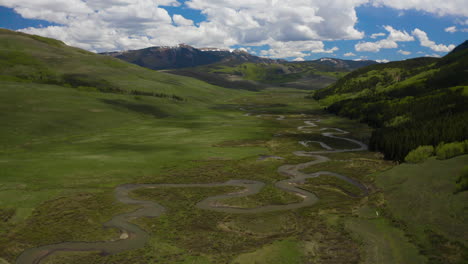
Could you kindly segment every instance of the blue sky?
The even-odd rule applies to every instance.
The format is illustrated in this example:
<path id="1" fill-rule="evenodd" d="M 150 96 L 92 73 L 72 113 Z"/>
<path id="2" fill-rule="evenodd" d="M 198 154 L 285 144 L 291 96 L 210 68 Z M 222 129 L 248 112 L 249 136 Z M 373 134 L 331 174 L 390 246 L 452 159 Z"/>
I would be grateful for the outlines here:
<path id="1" fill-rule="evenodd" d="M 135 49 L 151 46 L 172 45 L 184 43 L 198 47 L 243 48 L 256 55 L 293 60 L 309 60 L 324 57 L 334 57 L 350 59 L 397 60 L 425 56 L 443 56 L 455 46 L 468 39 L 468 9 L 462 0 L 433 1 L 429 0 L 404 1 L 400 0 L 332 0 L 328 1 L 314 0 L 159 0 L 0 0 L 0 27 L 60 39 L 68 44 L 96 52 Z"/>

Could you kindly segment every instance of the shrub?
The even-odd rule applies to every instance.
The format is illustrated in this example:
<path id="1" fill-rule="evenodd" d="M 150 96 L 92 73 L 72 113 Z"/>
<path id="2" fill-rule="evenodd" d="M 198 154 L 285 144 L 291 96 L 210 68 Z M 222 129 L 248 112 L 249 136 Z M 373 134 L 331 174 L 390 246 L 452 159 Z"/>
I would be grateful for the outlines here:
<path id="1" fill-rule="evenodd" d="M 405 115 L 399 115 L 401 116 L 396 116 L 396 117 L 384 123 L 385 126 L 388 127 L 396 127 L 400 126 L 405 123 L 411 120 L 411 118 L 409 116 Z"/>
<path id="2" fill-rule="evenodd" d="M 447 159 L 461 155 L 468 153 L 468 140 L 466 140 L 462 142 L 456 142 L 444 144 L 442 143 L 437 147 L 436 152 L 437 158 L 442 160 Z"/>
<path id="3" fill-rule="evenodd" d="M 409 163 L 418 163 L 422 162 L 428 158 L 434 155 L 434 147 L 432 146 L 419 146 L 419 147 L 415 149 L 408 153 L 409 154 L 405 157 L 405 161 Z"/>
<path id="4" fill-rule="evenodd" d="M 11 208 L 0 208 L 0 223 L 3 222 L 8 222 L 15 214 L 15 209 Z"/>
<path id="5" fill-rule="evenodd" d="M 465 166 L 462 170 L 458 179 L 457 180 L 457 186 L 456 193 L 466 191 L 468 190 L 468 166 Z"/>

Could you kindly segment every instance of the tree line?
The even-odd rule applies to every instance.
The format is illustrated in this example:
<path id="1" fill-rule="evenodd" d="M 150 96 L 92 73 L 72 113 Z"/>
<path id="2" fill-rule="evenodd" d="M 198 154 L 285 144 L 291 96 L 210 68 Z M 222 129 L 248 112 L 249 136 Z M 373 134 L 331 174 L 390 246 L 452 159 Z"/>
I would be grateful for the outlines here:
<path id="1" fill-rule="evenodd" d="M 329 112 L 364 122 L 375 128 L 370 139 L 370 149 L 383 152 L 386 158 L 399 161 L 403 161 L 409 152 L 419 146 L 428 145 L 436 147 L 443 142 L 463 141 L 468 139 L 468 98 L 467 94 L 468 82 L 468 49 L 462 49 L 441 59 L 427 58 L 421 58 L 372 66 L 360 69 L 347 75 L 334 84 L 314 94 L 314 98 L 319 100 L 329 96 L 355 93 L 359 92 L 359 97 L 345 99 L 334 103 L 326 108 Z M 363 93 L 366 89 L 371 92 Z"/>

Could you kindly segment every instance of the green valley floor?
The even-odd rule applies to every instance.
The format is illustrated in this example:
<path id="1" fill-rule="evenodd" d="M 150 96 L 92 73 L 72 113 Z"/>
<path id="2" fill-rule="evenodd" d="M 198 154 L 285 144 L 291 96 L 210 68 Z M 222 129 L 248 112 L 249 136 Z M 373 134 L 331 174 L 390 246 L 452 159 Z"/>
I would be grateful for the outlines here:
<path id="1" fill-rule="evenodd" d="M 365 149 L 372 130 L 366 125 L 325 113 L 316 101 L 307 98 L 307 91 L 273 88 L 258 92 L 229 91 L 215 100 L 187 104 L 166 98 L 109 94 L 45 85 L 18 87 L 23 84 L 3 83 L 0 92 L 15 100 L 2 100 L 3 121 L 10 130 L 3 129 L 0 154 L 0 264 L 27 263 L 55 264 L 102 263 L 233 263 L 466 263 L 468 242 L 466 204 L 468 192 L 455 193 L 457 175 L 468 162 L 468 155 L 442 161 L 431 159 L 421 164 L 397 164 L 383 159 L 382 155 Z"/>

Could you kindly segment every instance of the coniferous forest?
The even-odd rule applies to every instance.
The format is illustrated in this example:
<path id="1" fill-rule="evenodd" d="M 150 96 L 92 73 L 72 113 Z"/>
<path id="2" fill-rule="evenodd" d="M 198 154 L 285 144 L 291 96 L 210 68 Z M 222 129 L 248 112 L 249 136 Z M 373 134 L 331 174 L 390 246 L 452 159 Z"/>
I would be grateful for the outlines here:
<path id="1" fill-rule="evenodd" d="M 464 141 L 468 136 L 468 99 L 467 95 L 468 75 L 464 73 L 468 67 L 468 49 L 458 49 L 441 59 L 429 58 L 421 58 L 366 67 L 352 73 L 330 86 L 315 93 L 313 98 L 325 101 L 336 96 L 336 100 L 331 99 L 327 111 L 366 123 L 375 128 L 370 141 L 370 148 L 384 153 L 386 158 L 399 161 L 403 161 L 405 157 L 411 150 L 423 145 L 433 145 L 434 147 L 443 142 Z"/>

